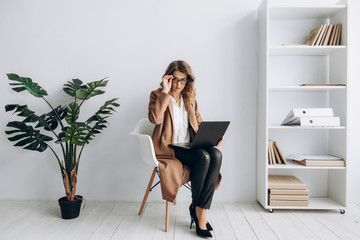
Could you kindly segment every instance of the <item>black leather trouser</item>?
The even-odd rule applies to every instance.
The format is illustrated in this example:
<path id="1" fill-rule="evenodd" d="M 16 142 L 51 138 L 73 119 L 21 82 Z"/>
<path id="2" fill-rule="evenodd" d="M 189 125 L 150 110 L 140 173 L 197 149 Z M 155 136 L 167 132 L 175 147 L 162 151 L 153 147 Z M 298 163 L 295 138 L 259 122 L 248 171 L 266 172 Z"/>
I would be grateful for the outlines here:
<path id="1" fill-rule="evenodd" d="M 222 161 L 222 154 L 218 148 L 214 147 L 210 148 L 202 149 L 203 148 L 189 150 L 185 149 L 175 148 L 175 154 L 176 158 L 180 160 L 183 165 L 188 165 L 191 169 L 190 178 L 191 182 L 192 198 L 192 205 L 207 209 L 210 209 L 211 204 Z"/>

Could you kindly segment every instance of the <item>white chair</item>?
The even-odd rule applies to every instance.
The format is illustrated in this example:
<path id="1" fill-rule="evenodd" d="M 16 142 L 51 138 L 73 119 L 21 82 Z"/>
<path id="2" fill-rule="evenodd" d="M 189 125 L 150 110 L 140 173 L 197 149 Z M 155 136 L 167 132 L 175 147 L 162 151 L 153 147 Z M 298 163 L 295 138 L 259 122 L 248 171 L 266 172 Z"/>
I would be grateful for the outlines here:
<path id="1" fill-rule="evenodd" d="M 139 120 L 139 121 L 134 129 L 130 134 L 138 137 L 139 144 L 140 148 L 140 155 L 142 160 L 147 164 L 154 167 L 154 169 L 151 176 L 144 196 L 140 210 L 138 215 L 141 215 L 144 209 L 149 193 L 154 187 L 160 183 L 159 180 L 152 188 L 152 185 L 156 172 L 159 176 L 158 166 L 159 164 L 156 158 L 153 144 L 151 136 L 155 125 L 150 122 L 147 118 Z M 166 200 L 166 211 L 165 228 L 165 232 L 167 232 L 169 227 L 169 222 L 170 202 Z"/>

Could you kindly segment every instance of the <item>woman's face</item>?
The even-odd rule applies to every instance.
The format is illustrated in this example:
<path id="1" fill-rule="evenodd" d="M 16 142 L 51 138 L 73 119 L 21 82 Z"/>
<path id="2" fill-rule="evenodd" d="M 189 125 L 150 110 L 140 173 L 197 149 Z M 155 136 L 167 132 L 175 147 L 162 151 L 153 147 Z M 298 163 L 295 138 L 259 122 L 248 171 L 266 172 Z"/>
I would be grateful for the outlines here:
<path id="1" fill-rule="evenodd" d="M 172 84 L 172 92 L 175 93 L 181 93 L 181 91 L 185 88 L 187 81 L 187 74 L 181 72 L 176 70 L 177 71 L 174 71 L 172 75 L 173 75 Z"/>

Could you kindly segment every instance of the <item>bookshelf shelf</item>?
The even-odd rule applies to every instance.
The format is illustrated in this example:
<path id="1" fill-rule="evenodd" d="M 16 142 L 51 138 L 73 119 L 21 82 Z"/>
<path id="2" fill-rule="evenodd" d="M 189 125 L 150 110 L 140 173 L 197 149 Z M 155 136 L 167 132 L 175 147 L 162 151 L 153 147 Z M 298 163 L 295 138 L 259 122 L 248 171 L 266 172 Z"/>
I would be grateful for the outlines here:
<path id="1" fill-rule="evenodd" d="M 323 197 L 310 197 L 309 200 L 309 205 L 307 206 L 270 206 L 268 205 L 264 208 L 269 209 L 290 209 L 288 208 L 295 209 L 335 209 L 333 210 L 343 209 L 346 207 L 345 205 L 338 202 L 329 198 Z"/>
<path id="2" fill-rule="evenodd" d="M 348 76 L 348 66 L 349 62 L 348 53 L 348 14 L 349 4 L 347 0 L 343 0 L 341 5 L 335 4 L 322 5 L 310 4 L 303 5 L 302 0 L 263 0 L 258 10 L 258 28 L 259 32 L 258 49 L 257 117 L 257 200 L 265 209 L 345 209 L 347 201 L 347 170 L 350 162 L 347 143 L 349 129 L 347 119 L 349 81 Z M 294 176 L 306 184 L 309 191 L 310 198 L 308 206 L 268 206 L 268 175 L 283 175 Z M 290 110 L 297 108 L 332 108 L 335 116 L 340 118 L 341 126 L 329 127 L 281 126 L 282 120 Z M 269 164 L 269 139 L 276 142 L 284 157 L 300 153 L 313 154 L 322 154 L 338 156 L 346 161 L 345 167 L 309 167 L 287 160 L 287 164 Z M 309 33 L 322 24 L 331 25 L 341 24 L 340 41 L 333 45 L 309 46 L 304 44 Z M 324 86 L 299 86 L 302 84 L 329 84 Z M 342 84 L 342 86 L 329 86 L 331 84 Z M 270 152 L 273 147 L 270 143 Z"/>
<path id="3" fill-rule="evenodd" d="M 315 19 L 313 18 L 320 19 L 329 18 L 333 16 L 344 9 L 346 9 L 346 5 L 324 5 L 314 6 L 304 5 L 292 6 L 288 5 L 277 5 L 269 6 L 270 13 L 269 15 L 270 19 Z"/>
<path id="4" fill-rule="evenodd" d="M 325 170 L 334 170 L 336 169 L 343 170 L 347 167 L 323 167 L 305 166 L 297 163 L 292 160 L 287 160 L 287 164 L 282 164 L 268 165 L 268 168 L 271 169 L 292 169 L 307 170 L 311 169 L 316 170 L 322 169 Z"/>
<path id="5" fill-rule="evenodd" d="M 269 46 L 269 54 L 275 56 L 292 56 L 296 55 L 301 56 L 322 56 L 329 55 L 342 51 L 346 51 L 346 46 L 340 45 L 342 46 L 318 46 L 298 45 L 271 45 L 273 46 Z"/>
<path id="6" fill-rule="evenodd" d="M 269 87 L 269 91 L 274 92 L 325 92 L 331 90 L 346 90 L 346 86 L 281 86 L 277 87 Z"/>
<path id="7" fill-rule="evenodd" d="M 315 127 L 298 126 L 291 126 L 273 125 L 269 125 L 268 127 L 269 131 L 271 129 L 279 129 L 290 130 L 288 129 L 295 130 L 313 129 L 320 130 L 345 130 L 346 128 L 345 126 L 327 127 L 313 126 Z"/>

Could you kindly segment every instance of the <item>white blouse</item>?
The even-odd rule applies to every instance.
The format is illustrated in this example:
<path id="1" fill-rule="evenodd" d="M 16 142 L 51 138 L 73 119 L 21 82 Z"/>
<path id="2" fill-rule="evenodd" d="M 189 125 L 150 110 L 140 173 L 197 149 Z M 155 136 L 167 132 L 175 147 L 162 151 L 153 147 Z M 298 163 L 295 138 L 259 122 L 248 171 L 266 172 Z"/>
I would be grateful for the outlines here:
<path id="1" fill-rule="evenodd" d="M 183 97 L 181 95 L 180 106 L 177 103 L 175 99 L 171 96 L 172 105 L 173 105 L 174 125 L 174 143 L 186 143 L 190 142 L 190 136 L 188 127 L 189 125 L 188 115 L 184 105 Z"/>

